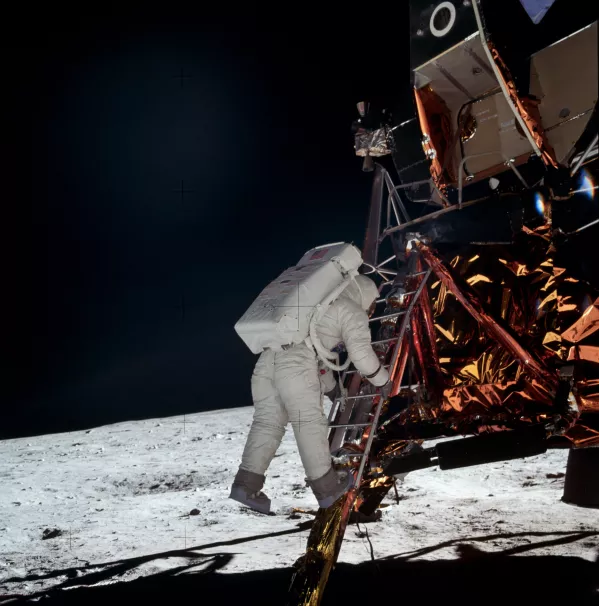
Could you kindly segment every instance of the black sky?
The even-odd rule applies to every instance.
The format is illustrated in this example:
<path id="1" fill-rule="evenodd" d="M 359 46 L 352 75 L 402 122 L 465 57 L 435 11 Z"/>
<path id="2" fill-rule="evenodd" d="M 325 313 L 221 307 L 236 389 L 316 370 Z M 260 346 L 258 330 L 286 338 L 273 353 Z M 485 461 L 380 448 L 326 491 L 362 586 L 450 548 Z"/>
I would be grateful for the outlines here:
<path id="1" fill-rule="evenodd" d="M 255 359 L 235 333 L 232 326 L 264 285 L 311 247 L 329 241 L 363 241 L 371 179 L 354 156 L 350 128 L 357 100 L 375 95 L 409 94 L 407 19 L 407 10 L 389 16 L 385 33 L 367 18 L 340 9 L 326 12 L 304 5 L 282 12 L 234 12 L 215 17 L 187 7 L 171 7 L 153 17 L 143 14 L 102 18 L 53 14 L 31 20 L 14 19 L 6 29 L 2 61 L 4 75 L 2 156 L 4 189 L 2 230 L 4 321 L 0 437 L 70 430 L 125 419 L 175 415 L 216 408 L 250 404 L 249 379 Z"/>

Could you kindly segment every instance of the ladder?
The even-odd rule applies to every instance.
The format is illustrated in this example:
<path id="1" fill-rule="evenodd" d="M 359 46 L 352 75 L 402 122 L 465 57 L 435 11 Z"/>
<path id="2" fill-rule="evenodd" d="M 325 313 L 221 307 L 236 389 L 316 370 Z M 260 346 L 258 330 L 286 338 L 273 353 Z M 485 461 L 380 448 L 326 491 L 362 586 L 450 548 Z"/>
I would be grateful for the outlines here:
<path id="1" fill-rule="evenodd" d="M 358 492 L 376 433 L 383 405 L 385 400 L 381 393 L 356 394 L 368 382 L 365 378 L 351 383 L 358 371 L 351 369 L 345 372 L 342 379 L 344 385 L 349 381 L 351 395 L 334 399 L 329 416 L 329 441 L 331 454 L 338 452 L 344 444 L 348 430 L 355 430 L 357 436 L 353 438 L 354 443 L 359 440 L 362 452 L 348 453 L 350 457 L 360 457 L 360 464 L 354 478 L 354 485 Z M 402 318 L 401 324 L 393 337 L 371 342 L 374 346 L 389 343 L 392 353 L 390 363 L 383 366 L 390 369 L 391 395 L 395 395 L 401 385 L 402 377 L 394 374 L 401 349 L 407 346 L 406 339 L 412 313 L 432 271 L 429 267 L 429 270 L 410 273 L 405 276 L 405 283 L 411 282 L 414 278 L 420 277 L 417 288 L 403 294 L 403 308 L 397 312 L 370 317 L 370 323 L 380 322 L 393 318 Z M 350 422 L 353 416 L 360 416 L 363 411 L 359 410 L 361 402 L 372 400 L 368 422 Z M 387 299 L 381 298 L 376 303 L 384 303 Z"/>
<path id="2" fill-rule="evenodd" d="M 362 479 L 369 474 L 374 441 L 387 395 L 394 396 L 407 390 L 410 398 L 415 386 L 402 383 L 413 340 L 410 330 L 421 310 L 418 304 L 432 270 L 421 264 L 419 252 L 406 246 L 413 232 L 403 231 L 419 222 L 419 218 L 411 221 L 398 190 L 405 185 L 395 186 L 389 174 L 380 164 L 376 163 L 366 233 L 362 254 L 367 275 L 381 279 L 380 293 L 386 287 L 404 287 L 397 309 L 381 309 L 370 320 L 375 348 L 381 348 L 391 379 L 390 394 L 374 393 L 369 386 L 367 394 L 362 388 L 370 384 L 355 369 L 349 368 L 342 375 L 341 380 L 347 392 L 333 402 L 329 417 L 329 445 L 331 454 L 347 451 L 350 461 L 350 470 L 354 477 L 353 487 L 332 507 L 318 511 L 310 533 L 306 552 L 295 564 L 295 571 L 289 588 L 290 606 L 318 606 L 331 571 L 338 557 L 346 527 L 357 501 L 368 493 Z M 386 304 L 389 296 L 378 295 L 377 305 Z M 352 448 L 340 450 L 346 444 Z"/>

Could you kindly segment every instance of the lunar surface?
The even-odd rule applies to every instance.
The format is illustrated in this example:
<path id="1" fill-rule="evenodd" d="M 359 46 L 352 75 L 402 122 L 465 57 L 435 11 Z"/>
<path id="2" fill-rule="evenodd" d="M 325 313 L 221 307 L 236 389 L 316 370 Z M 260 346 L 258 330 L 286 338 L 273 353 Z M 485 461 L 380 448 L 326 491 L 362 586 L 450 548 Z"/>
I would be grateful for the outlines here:
<path id="1" fill-rule="evenodd" d="M 266 492 L 273 501 L 274 516 L 256 514 L 227 498 L 251 421 L 251 406 L 161 419 L 125 422 L 82 431 L 0 441 L 0 603 L 10 603 L 18 595 L 41 601 L 46 592 L 67 592 L 79 586 L 121 584 L 185 566 L 187 571 L 200 571 L 214 563 L 214 554 L 220 554 L 218 575 L 287 568 L 304 552 L 316 502 L 304 481 L 304 474 L 290 428 L 267 474 Z M 433 468 L 410 474 L 384 499 L 380 522 L 348 527 L 338 562 L 352 564 L 401 557 L 410 561 L 457 559 L 468 547 L 479 553 L 533 556 L 569 556 L 596 563 L 599 552 L 599 510 L 574 507 L 561 502 L 567 451 L 555 450 L 532 458 L 449 471 Z M 110 573 L 118 562 L 135 562 Z"/>

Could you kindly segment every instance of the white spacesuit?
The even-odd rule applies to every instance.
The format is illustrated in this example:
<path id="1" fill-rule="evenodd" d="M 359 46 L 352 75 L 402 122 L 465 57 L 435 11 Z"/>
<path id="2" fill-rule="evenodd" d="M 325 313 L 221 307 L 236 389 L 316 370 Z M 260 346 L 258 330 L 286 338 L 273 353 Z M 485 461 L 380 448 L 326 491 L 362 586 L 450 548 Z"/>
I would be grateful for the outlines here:
<path id="1" fill-rule="evenodd" d="M 328 507 L 351 487 L 352 475 L 340 476 L 333 470 L 327 437 L 328 420 L 323 411 L 323 394 L 335 388 L 334 378 L 331 372 L 320 373 L 324 368 L 312 347 L 304 342 L 278 351 L 266 350 L 259 357 L 252 378 L 251 388 L 255 408 L 253 423 L 248 436 L 241 463 L 231 491 L 232 498 L 265 513 L 270 511 L 270 501 L 261 491 L 265 479 L 264 475 L 269 466 L 284 435 L 287 423 L 291 422 L 300 455 L 308 481 L 321 507 Z M 357 370 L 375 386 L 384 386 L 390 378 L 372 348 L 367 311 L 379 295 L 374 281 L 359 274 L 332 304 L 316 325 L 316 333 L 325 349 L 332 350 L 342 343 Z"/>

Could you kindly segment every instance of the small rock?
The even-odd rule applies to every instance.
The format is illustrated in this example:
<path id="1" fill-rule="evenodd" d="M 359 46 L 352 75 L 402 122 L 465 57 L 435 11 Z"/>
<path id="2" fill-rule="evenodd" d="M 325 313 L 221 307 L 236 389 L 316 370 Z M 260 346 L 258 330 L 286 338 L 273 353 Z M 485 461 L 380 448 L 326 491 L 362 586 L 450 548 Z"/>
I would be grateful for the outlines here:
<path id="1" fill-rule="evenodd" d="M 194 515 L 192 516 L 198 515 L 200 514 L 200 510 L 196 508 L 193 508 L 189 513 L 189 515 Z"/>
<path id="2" fill-rule="evenodd" d="M 565 473 L 559 472 L 557 473 L 547 473 L 546 476 L 549 479 L 557 479 L 565 477 Z"/>
<path id="3" fill-rule="evenodd" d="M 64 534 L 60 529 L 56 528 L 53 529 L 47 528 L 43 531 L 42 540 L 44 540 L 51 539 L 60 536 Z"/>

